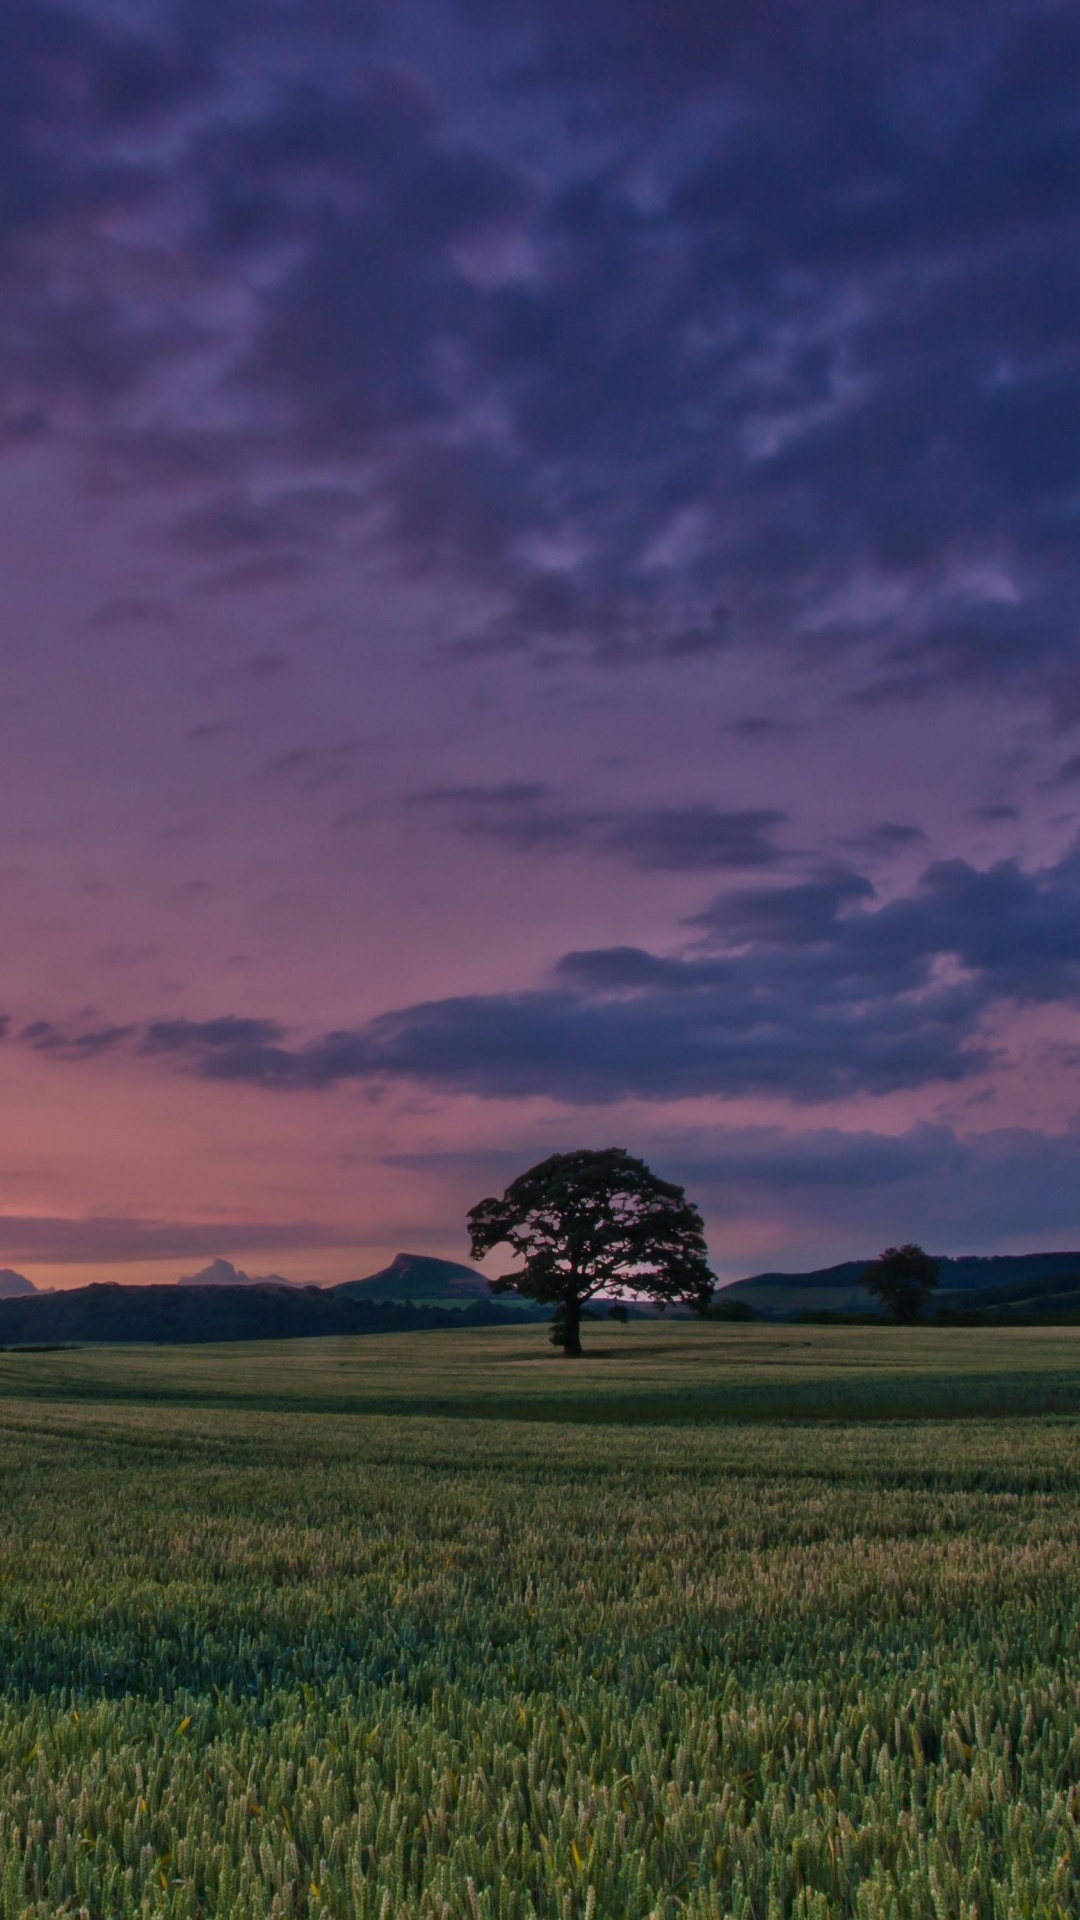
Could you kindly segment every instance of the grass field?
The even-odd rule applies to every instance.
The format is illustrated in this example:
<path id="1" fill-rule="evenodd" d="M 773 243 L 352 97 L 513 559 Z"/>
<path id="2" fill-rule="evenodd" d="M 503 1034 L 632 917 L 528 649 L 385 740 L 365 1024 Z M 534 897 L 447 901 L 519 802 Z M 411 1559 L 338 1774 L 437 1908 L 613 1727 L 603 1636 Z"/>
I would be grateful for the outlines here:
<path id="1" fill-rule="evenodd" d="M 0 1920 L 58 1915 L 397 1920 L 649 1920 L 649 1916 L 889 1920 L 1015 1920 L 1080 1912 L 1080 1417 L 1080 1334 L 1067 1332 L 639 1326 L 594 1330 L 592 1359 L 562 1363 L 534 1329 L 254 1347 L 0 1355 Z"/>
<path id="2" fill-rule="evenodd" d="M 859 1420 L 1080 1411 L 1080 1328 L 802 1327 L 655 1321 L 588 1325 L 584 1359 L 569 1364 L 551 1348 L 541 1327 L 269 1342 L 222 1346 L 86 1349 L 45 1353 L 0 1351 L 0 1397 L 237 1407 L 264 1410 L 619 1423 L 814 1418 Z"/>

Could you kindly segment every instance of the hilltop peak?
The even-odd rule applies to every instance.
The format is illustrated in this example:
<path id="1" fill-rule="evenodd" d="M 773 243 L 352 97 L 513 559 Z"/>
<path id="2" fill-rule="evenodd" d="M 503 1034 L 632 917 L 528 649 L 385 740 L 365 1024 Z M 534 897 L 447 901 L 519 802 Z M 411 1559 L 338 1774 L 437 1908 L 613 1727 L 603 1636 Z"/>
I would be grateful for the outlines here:
<path id="1" fill-rule="evenodd" d="M 477 1299 L 488 1299 L 489 1291 L 485 1277 L 471 1266 L 437 1257 L 399 1252 L 387 1267 L 365 1278 L 343 1283 L 331 1290 L 347 1297 L 418 1302 L 452 1301 L 464 1304 Z"/>
<path id="2" fill-rule="evenodd" d="M 208 1266 L 191 1276 L 180 1276 L 174 1284 L 181 1286 L 263 1286 L 268 1285 L 287 1286 L 296 1284 L 279 1275 L 252 1276 L 223 1258 L 217 1257 Z"/>
<path id="3" fill-rule="evenodd" d="M 10 1269 L 2 1269 L 0 1273 L 0 1299 L 12 1299 L 22 1297 L 28 1297 L 37 1293 L 38 1289 L 28 1278 Z"/>

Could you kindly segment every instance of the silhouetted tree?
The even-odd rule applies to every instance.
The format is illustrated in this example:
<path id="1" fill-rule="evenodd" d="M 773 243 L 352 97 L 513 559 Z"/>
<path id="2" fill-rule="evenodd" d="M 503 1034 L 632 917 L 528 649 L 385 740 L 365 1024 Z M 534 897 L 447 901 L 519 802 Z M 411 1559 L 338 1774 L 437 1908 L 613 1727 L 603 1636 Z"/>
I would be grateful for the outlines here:
<path id="1" fill-rule="evenodd" d="M 911 1243 L 885 1249 L 876 1262 L 866 1268 L 860 1278 L 867 1290 L 882 1301 L 898 1322 L 911 1323 L 917 1321 L 930 1292 L 938 1285 L 938 1263 L 919 1246 Z"/>
<path id="2" fill-rule="evenodd" d="M 551 1338 L 567 1357 L 581 1355 L 580 1326 L 588 1304 L 599 1292 L 618 1298 L 644 1294 L 661 1308 L 678 1301 L 703 1314 L 709 1303 L 715 1279 L 708 1266 L 702 1218 L 681 1187 L 663 1180 L 623 1149 L 556 1154 L 514 1180 L 501 1199 L 485 1198 L 467 1214 L 472 1254 L 477 1259 L 504 1243 L 524 1259 L 523 1269 L 490 1282 L 493 1293 L 515 1292 L 536 1302 L 555 1306 Z"/>

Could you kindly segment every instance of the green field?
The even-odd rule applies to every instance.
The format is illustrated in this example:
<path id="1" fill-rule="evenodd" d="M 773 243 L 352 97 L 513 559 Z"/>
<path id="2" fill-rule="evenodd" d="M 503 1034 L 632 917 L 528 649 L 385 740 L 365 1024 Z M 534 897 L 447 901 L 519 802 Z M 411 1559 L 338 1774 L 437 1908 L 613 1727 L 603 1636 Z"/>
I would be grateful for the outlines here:
<path id="1" fill-rule="evenodd" d="M 0 1917 L 363 1916 L 367 1920 L 649 1920 L 650 1916 L 976 1920 L 1075 1915 L 1080 1909 L 1080 1330 L 757 1328 L 642 1324 L 592 1329 L 592 1358 L 566 1363 L 535 1328 L 243 1347 L 0 1354 Z"/>
<path id="2" fill-rule="evenodd" d="M 585 1358 L 570 1364 L 553 1351 L 540 1327 L 228 1345 L 95 1348 L 47 1353 L 0 1351 L 0 1398 L 185 1404 L 281 1411 L 619 1423 L 793 1419 L 854 1420 L 1080 1412 L 1080 1327 L 972 1328 L 818 1327 L 655 1321 L 587 1325 Z"/>

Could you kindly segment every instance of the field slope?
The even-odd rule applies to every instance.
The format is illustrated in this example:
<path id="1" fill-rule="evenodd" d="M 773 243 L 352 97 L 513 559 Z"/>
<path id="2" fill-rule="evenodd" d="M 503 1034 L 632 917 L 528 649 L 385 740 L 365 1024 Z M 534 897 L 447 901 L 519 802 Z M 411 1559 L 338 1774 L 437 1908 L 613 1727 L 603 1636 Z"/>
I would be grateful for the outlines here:
<path id="1" fill-rule="evenodd" d="M 1080 1418 L 1023 1408 L 1076 1405 L 1080 1355 L 1074 1336 L 987 1330 L 772 1329 L 638 1326 L 600 1331 L 580 1368 L 549 1357 L 537 1328 L 231 1348 L 0 1355 L 0 1920 L 286 1920 L 788 1920 L 1058 1920 L 1080 1906 Z"/>

